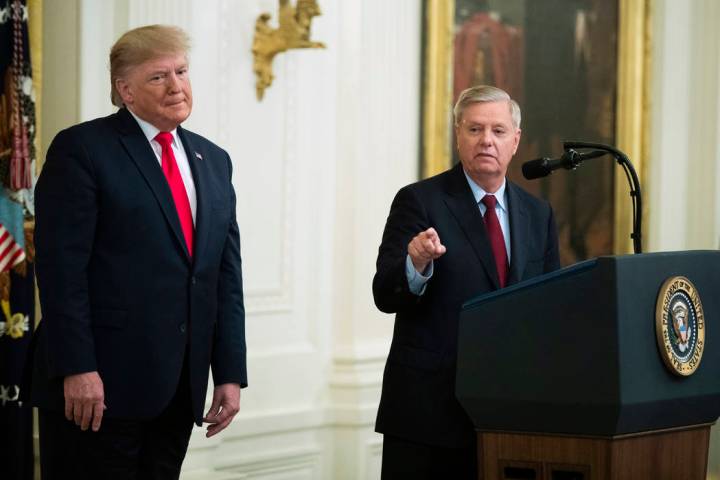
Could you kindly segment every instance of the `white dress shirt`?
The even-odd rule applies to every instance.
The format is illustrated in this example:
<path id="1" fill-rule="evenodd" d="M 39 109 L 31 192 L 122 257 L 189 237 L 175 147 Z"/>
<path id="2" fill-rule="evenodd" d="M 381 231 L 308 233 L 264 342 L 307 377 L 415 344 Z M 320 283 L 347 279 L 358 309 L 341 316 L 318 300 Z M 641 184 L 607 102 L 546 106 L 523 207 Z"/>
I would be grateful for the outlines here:
<path id="1" fill-rule="evenodd" d="M 194 225 L 196 221 L 197 197 L 194 182 L 187 155 L 183 145 L 177 134 L 177 129 L 171 130 L 172 140 L 172 148 L 181 177 L 186 190 L 192 215 Z M 154 138 L 161 131 L 148 122 L 140 118 L 128 109 L 138 123 L 151 146 L 161 168 L 162 168 L 162 147 Z"/>
<path id="2" fill-rule="evenodd" d="M 507 254 L 508 264 L 510 263 L 511 254 L 510 241 L 510 231 L 509 214 L 506 191 L 507 180 L 505 178 L 502 184 L 496 192 L 492 193 L 497 199 L 495 209 L 503 234 Z M 409 254 L 406 257 L 406 275 L 408 282 L 409 290 L 416 295 L 423 295 L 427 283 L 432 276 L 434 268 L 432 259 L 423 272 L 417 272 L 413 264 Z M 469 177 L 467 173 L 463 170 L 476 202 L 483 217 L 487 209 L 481 200 L 487 193 Z M 440 241 L 442 244 L 442 237 Z"/>
<path id="3" fill-rule="evenodd" d="M 496 192 L 492 193 L 496 198 L 497 202 L 495 208 L 496 214 L 498 218 L 503 234 L 507 255 L 508 264 L 510 264 L 511 257 L 510 238 L 510 233 L 509 214 L 506 191 L 507 182 L 505 178 L 502 184 Z M 487 193 L 470 178 L 467 173 L 463 170 L 476 202 L 478 205 L 481 213 L 484 217 L 486 210 L 486 206 L 480 201 Z"/>

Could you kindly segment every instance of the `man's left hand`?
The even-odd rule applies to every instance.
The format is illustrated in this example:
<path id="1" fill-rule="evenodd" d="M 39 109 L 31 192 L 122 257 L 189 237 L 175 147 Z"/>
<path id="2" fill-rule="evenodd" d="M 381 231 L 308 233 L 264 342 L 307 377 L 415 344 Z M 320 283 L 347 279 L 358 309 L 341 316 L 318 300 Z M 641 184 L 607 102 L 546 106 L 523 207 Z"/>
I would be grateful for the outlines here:
<path id="1" fill-rule="evenodd" d="M 214 388 L 212 404 L 203 421 L 210 424 L 207 428 L 206 438 L 208 438 L 220 432 L 228 426 L 239 411 L 240 407 L 240 400 L 241 392 L 240 385 L 236 383 L 221 384 Z"/>

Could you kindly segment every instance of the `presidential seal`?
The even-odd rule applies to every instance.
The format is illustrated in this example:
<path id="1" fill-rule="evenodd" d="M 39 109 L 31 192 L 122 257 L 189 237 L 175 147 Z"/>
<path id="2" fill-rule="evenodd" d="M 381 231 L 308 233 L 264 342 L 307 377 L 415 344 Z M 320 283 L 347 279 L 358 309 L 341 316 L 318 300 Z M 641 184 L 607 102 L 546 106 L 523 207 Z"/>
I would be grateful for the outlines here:
<path id="1" fill-rule="evenodd" d="M 699 295 L 694 285 L 686 278 L 681 276 L 667 278 L 660 289 L 656 304 L 656 333 L 658 345 L 662 359 L 670 371 L 676 375 L 688 376 L 694 373 L 700 364 L 705 345 L 705 327 L 703 310 Z"/>

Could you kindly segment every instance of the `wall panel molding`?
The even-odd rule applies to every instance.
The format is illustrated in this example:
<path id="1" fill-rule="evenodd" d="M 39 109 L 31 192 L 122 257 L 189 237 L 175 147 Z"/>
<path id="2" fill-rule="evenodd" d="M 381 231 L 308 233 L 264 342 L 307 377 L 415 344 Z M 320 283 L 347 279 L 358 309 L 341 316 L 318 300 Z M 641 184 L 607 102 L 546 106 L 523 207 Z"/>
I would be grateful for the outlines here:
<path id="1" fill-rule="evenodd" d="M 245 458 L 237 457 L 234 463 L 213 469 L 200 469 L 192 471 L 184 471 L 181 476 L 182 480 L 310 480 L 314 480 L 321 477 L 321 472 L 323 468 L 323 462 L 327 460 L 327 456 L 318 444 L 310 448 L 305 447 L 282 450 L 269 449 L 264 452 L 249 456 Z"/>
<path id="2" fill-rule="evenodd" d="M 382 436 L 379 435 L 372 439 L 365 442 L 365 463 L 364 461 L 366 475 L 365 478 L 369 480 L 379 479 L 381 472 L 382 450 Z"/>
<path id="3" fill-rule="evenodd" d="M 234 466 L 223 467 L 220 471 L 225 473 L 240 474 L 235 478 L 265 480 L 295 479 L 300 480 L 315 480 L 320 476 L 323 451 L 317 446 L 310 448 L 300 448 L 279 452 L 273 449 L 272 453 L 255 455 L 246 459 Z"/>
<path id="4" fill-rule="evenodd" d="M 172 24 L 190 30 L 190 21 L 192 17 L 192 0 L 126 0 L 129 7 L 128 23 L 130 28 L 134 28 L 139 26 L 158 23 L 165 24 Z"/>

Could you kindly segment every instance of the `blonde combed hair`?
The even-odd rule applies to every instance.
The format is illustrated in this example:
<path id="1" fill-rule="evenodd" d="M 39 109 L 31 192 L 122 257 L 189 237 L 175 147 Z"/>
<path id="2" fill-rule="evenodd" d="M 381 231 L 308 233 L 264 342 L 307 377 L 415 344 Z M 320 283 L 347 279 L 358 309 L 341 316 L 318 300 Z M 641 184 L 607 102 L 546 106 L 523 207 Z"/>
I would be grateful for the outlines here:
<path id="1" fill-rule="evenodd" d="M 164 55 L 183 54 L 188 55 L 190 48 L 190 38 L 180 27 L 165 25 L 150 25 L 133 29 L 122 35 L 111 48 L 110 57 L 111 100 L 114 106 L 123 107 L 123 100 L 116 86 L 117 80 L 126 76 L 131 69 L 151 59 Z"/>

